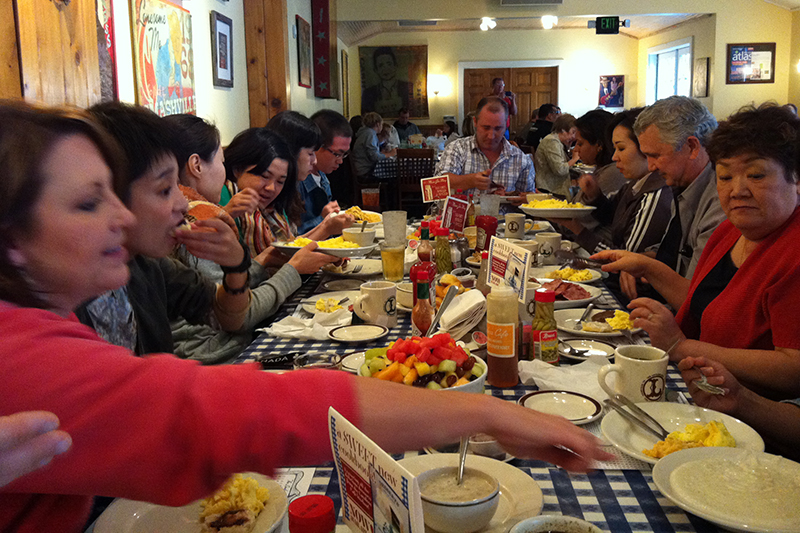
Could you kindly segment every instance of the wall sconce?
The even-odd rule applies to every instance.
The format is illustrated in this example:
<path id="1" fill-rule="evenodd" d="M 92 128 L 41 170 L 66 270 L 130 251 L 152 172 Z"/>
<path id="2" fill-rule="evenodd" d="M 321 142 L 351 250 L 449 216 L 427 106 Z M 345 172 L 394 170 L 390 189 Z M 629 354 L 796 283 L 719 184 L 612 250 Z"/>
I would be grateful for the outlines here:
<path id="1" fill-rule="evenodd" d="M 448 76 L 439 74 L 430 74 L 428 77 L 428 91 L 437 97 L 439 96 L 446 97 L 452 95 L 452 84 Z"/>
<path id="2" fill-rule="evenodd" d="M 558 16 L 553 16 L 547 15 L 541 17 L 541 22 L 544 29 L 548 30 L 552 28 L 557 25 L 558 21 Z"/>
<path id="3" fill-rule="evenodd" d="M 799 60 L 796 67 L 798 72 L 799 74 L 800 72 L 800 60 Z"/>
<path id="4" fill-rule="evenodd" d="M 494 29 L 496 26 L 496 22 L 492 19 L 489 17 L 482 17 L 481 21 L 480 28 L 482 31 L 486 31 L 490 29 Z"/>

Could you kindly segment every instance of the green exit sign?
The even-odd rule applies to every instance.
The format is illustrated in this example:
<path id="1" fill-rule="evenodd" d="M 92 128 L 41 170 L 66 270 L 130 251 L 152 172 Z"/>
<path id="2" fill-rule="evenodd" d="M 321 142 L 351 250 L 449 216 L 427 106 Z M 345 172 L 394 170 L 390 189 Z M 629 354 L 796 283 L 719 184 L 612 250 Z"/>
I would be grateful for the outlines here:
<path id="1" fill-rule="evenodd" d="M 619 17 L 615 16 L 608 16 L 604 17 L 596 17 L 596 34 L 618 34 L 619 32 L 620 21 Z"/>

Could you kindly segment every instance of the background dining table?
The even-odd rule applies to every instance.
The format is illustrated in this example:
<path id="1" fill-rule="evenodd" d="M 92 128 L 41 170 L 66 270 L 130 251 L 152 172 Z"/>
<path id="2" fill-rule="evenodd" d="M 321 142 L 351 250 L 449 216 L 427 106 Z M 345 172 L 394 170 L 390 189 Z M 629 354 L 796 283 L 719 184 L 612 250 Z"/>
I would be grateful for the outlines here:
<path id="1" fill-rule="evenodd" d="M 685 512 L 666 498 L 656 489 L 651 475 L 652 465 L 626 455 L 607 444 L 607 450 L 615 454 L 618 459 L 596 465 L 595 470 L 587 474 L 573 474 L 546 462 L 534 460 L 512 459 L 509 463 L 532 477 L 543 491 L 543 514 L 566 515 L 582 518 L 609 532 L 646 532 L 671 533 L 694 532 L 703 533 L 720 531 L 714 524 Z M 251 363 L 264 354 L 281 354 L 323 350 L 345 354 L 374 347 L 386 346 L 390 341 L 411 335 L 410 314 L 399 313 L 397 326 L 391 329 L 386 337 L 368 343 L 356 345 L 324 341 L 277 338 L 261 333 L 233 364 Z M 349 528 L 342 523 L 339 481 L 333 463 L 310 468 L 283 468 L 279 473 L 290 499 L 308 494 L 325 494 L 333 499 L 338 515 L 337 533 L 348 532 Z M 282 306 L 275 320 L 294 314 L 301 301 L 323 291 L 320 284 L 331 278 L 326 274 L 315 274 Z M 485 387 L 485 394 L 516 402 L 526 393 L 537 390 L 536 386 L 521 383 L 512 388 Z M 675 366 L 669 365 L 667 377 L 668 398 L 682 397 L 691 401 L 685 384 Z M 603 286 L 603 293 L 596 301 L 598 307 L 621 307 L 613 295 Z M 601 438 L 600 420 L 581 426 Z M 400 459 L 417 455 L 425 451 L 411 451 L 393 457 Z M 649 340 L 643 335 L 634 336 L 634 343 L 647 344 Z M 629 344 L 622 336 L 612 344 Z M 289 532 L 285 522 L 280 531 Z"/>

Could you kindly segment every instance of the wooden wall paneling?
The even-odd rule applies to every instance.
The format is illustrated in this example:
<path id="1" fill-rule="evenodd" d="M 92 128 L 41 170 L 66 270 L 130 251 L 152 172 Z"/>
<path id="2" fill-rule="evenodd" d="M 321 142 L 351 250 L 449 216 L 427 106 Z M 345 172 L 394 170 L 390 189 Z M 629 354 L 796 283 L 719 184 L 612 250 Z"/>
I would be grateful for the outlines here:
<path id="1" fill-rule="evenodd" d="M 247 61 L 248 95 L 250 116 L 250 123 L 252 127 L 264 126 L 272 116 L 289 108 L 290 82 L 290 73 L 288 59 L 288 30 L 286 4 L 284 0 L 244 0 L 245 37 Z"/>
<path id="2" fill-rule="evenodd" d="M 0 98 L 17 99 L 22 98 L 22 87 L 18 53 L 16 18 L 12 2 L 0 2 Z"/>
<path id="3" fill-rule="evenodd" d="M 58 0 L 27 0 L 17 3 L 17 20 L 19 25 L 20 66 L 23 85 L 23 95 L 26 99 L 35 100 L 49 104 L 70 104 L 87 107 L 101 101 L 99 62 L 97 48 L 97 28 L 95 2 L 65 2 Z"/>

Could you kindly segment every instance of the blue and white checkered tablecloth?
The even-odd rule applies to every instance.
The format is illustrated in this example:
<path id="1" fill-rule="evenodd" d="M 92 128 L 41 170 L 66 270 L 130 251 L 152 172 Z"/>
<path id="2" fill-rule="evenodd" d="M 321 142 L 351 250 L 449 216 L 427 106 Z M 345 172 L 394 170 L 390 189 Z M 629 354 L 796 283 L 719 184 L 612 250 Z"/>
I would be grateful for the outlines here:
<path id="1" fill-rule="evenodd" d="M 649 465 L 642 463 L 633 468 L 598 470 L 588 474 L 571 474 L 546 462 L 515 459 L 509 462 L 532 477 L 542 489 L 544 500 L 543 514 L 570 515 L 592 522 L 602 530 L 617 533 L 651 532 L 658 533 L 712 533 L 720 530 L 713 524 L 685 512 L 673 504 L 657 491 L 653 482 Z M 306 342 L 293 339 L 280 339 L 261 334 L 238 359 L 236 363 L 252 362 L 261 353 L 285 353 L 323 350 L 343 353 L 386 345 L 390 340 L 410 335 L 411 326 L 409 314 L 400 313 L 398 317 L 398 324 L 387 336 L 372 343 L 357 345 L 347 345 L 322 341 Z M 326 494 L 334 500 L 337 511 L 340 507 L 339 480 L 331 464 L 316 467 L 308 494 Z M 313 296 L 322 281 L 319 275 L 311 278 L 287 303 L 275 319 L 280 319 L 293 313 L 300 300 Z M 513 388 L 503 389 L 487 386 L 485 393 L 515 402 L 528 392 L 536 390 L 535 386 L 519 385 Z M 687 388 L 675 366 L 670 364 L 667 377 L 668 388 L 688 394 Z M 597 301 L 598 307 L 619 307 L 616 299 L 604 287 L 603 294 Z M 337 533 L 345 533 L 350 530 L 338 518 Z M 398 459 L 419 454 L 418 451 L 394 456 Z M 646 337 L 634 337 L 636 343 L 647 344 Z M 285 523 L 282 531 L 287 532 L 288 528 Z"/>

